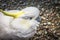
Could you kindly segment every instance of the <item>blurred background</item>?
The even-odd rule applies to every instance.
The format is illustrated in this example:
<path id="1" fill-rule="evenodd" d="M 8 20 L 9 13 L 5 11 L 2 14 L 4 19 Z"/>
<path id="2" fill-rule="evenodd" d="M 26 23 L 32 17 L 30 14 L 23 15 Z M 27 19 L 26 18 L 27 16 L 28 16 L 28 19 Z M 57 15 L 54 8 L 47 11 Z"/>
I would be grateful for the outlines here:
<path id="1" fill-rule="evenodd" d="M 39 28 L 37 28 L 37 32 L 34 36 L 34 37 L 29 38 L 29 40 L 60 40 L 60 0 L 0 0 L 0 9 L 7 10 L 20 10 L 26 7 L 28 7 L 32 6 L 37 7 L 40 11 L 40 15 L 41 19 Z M 4 40 L 2 39 L 0 39 L 0 40 Z M 9 39 L 12 40 L 14 39 Z M 20 39 L 15 39 L 18 40 Z"/>

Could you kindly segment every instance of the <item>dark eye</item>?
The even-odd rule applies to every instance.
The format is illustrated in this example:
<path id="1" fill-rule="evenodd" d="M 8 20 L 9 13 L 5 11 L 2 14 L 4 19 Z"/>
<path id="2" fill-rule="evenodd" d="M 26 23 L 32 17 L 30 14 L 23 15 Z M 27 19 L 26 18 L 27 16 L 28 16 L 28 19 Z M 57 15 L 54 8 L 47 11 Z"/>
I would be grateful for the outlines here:
<path id="1" fill-rule="evenodd" d="M 30 20 L 34 17 L 21 17 L 25 19 L 30 19 Z"/>
<path id="2" fill-rule="evenodd" d="M 29 18 L 32 19 L 32 17 Z"/>

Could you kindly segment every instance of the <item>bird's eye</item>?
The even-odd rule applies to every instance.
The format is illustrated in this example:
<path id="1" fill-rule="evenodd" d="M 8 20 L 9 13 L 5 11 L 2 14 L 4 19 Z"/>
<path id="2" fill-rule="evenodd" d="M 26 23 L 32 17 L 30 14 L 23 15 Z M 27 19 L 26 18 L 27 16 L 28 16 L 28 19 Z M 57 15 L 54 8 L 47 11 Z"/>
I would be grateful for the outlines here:
<path id="1" fill-rule="evenodd" d="M 29 18 L 32 19 L 32 17 Z"/>
<path id="2" fill-rule="evenodd" d="M 24 19 L 29 19 L 29 17 L 21 17 Z"/>
<path id="3" fill-rule="evenodd" d="M 26 16 L 21 18 L 26 19 L 32 20 L 31 19 L 34 17 L 28 17 Z"/>

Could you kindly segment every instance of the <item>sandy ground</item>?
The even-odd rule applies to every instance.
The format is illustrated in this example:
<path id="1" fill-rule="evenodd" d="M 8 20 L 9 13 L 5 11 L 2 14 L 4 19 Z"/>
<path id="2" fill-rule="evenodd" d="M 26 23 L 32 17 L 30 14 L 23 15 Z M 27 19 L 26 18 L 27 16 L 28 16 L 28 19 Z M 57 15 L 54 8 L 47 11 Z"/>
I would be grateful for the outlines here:
<path id="1" fill-rule="evenodd" d="M 41 10 L 40 15 L 41 19 L 40 23 L 40 27 L 38 28 L 37 29 L 37 33 L 33 36 L 35 37 L 32 37 L 26 40 L 60 40 L 60 1 L 58 0 L 8 0 L 10 1 L 6 0 L 0 0 L 0 8 L 4 10 L 16 10 L 14 9 L 19 10 L 20 10 L 24 8 L 29 6 L 33 6 L 39 8 L 40 12 Z M 20 39 L 21 38 L 18 38 L 14 39 L 0 39 L 1 40 L 20 40 Z M 25 40 L 26 39 L 21 39 L 21 40 Z"/>

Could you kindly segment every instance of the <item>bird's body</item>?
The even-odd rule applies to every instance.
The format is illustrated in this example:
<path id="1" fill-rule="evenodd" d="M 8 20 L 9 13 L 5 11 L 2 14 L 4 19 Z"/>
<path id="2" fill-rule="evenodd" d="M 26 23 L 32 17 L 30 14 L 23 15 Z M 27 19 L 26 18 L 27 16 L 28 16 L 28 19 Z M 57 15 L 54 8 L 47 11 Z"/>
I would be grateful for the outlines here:
<path id="1" fill-rule="evenodd" d="M 11 35 L 12 35 L 20 37 L 32 37 L 35 33 L 37 29 L 36 29 L 39 23 L 36 19 L 39 15 L 39 10 L 37 8 L 33 7 L 27 7 L 27 8 L 20 10 L 22 11 L 17 10 L 13 10 L 5 11 L 3 12 L 7 12 L 5 14 L 2 12 L 0 12 L 0 37 L 6 34 Z M 29 18 L 32 17 L 31 19 Z M 26 19 L 26 17 L 27 17 L 27 18 Z"/>

